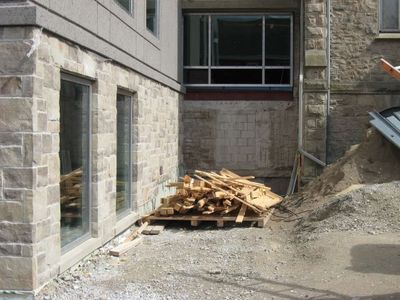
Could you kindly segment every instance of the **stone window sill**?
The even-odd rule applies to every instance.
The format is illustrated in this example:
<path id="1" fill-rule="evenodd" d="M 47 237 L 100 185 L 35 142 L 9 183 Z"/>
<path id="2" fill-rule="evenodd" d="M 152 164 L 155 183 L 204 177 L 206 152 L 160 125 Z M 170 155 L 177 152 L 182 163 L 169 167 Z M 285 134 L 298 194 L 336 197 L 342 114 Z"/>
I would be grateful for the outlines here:
<path id="1" fill-rule="evenodd" d="M 400 39 L 400 32 L 396 32 L 394 33 L 379 33 L 376 39 Z"/>
<path id="2" fill-rule="evenodd" d="M 293 91 L 228 91 L 220 91 L 202 90 L 204 91 L 196 90 L 188 90 L 184 97 L 184 100 L 195 101 L 253 101 L 293 101 Z"/>

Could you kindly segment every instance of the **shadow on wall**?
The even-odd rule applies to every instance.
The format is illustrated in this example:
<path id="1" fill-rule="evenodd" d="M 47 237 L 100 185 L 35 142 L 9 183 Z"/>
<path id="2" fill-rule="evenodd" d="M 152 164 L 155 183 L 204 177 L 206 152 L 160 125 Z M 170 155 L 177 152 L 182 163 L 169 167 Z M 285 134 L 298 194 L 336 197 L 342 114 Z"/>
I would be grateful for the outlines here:
<path id="1" fill-rule="evenodd" d="M 348 269 L 356 272 L 365 273 L 374 273 L 394 275 L 400 275 L 400 245 L 392 244 L 364 244 L 355 246 L 351 250 L 351 262 L 352 266 Z"/>

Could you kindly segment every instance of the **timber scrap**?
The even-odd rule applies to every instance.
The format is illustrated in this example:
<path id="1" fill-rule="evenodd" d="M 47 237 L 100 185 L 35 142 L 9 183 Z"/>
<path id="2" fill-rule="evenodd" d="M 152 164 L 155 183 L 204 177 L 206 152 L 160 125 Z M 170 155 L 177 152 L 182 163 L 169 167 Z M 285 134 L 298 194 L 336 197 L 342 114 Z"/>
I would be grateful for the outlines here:
<path id="1" fill-rule="evenodd" d="M 282 202 L 283 198 L 275 193 L 271 192 L 271 189 L 263 184 L 251 181 L 255 177 L 251 176 L 242 177 L 228 170 L 224 169 L 218 173 L 214 172 L 196 171 L 192 177 L 186 175 L 181 182 L 170 183 L 167 187 L 176 187 L 176 192 L 174 195 L 161 199 L 162 205 L 151 215 L 144 218 L 144 220 L 149 222 L 156 221 L 190 221 L 192 226 L 198 226 L 199 222 L 210 221 L 216 222 L 218 227 L 223 227 L 225 222 L 232 221 L 239 223 L 248 221 L 253 222 L 257 222 L 258 227 L 264 227 L 271 215 L 274 206 Z"/>

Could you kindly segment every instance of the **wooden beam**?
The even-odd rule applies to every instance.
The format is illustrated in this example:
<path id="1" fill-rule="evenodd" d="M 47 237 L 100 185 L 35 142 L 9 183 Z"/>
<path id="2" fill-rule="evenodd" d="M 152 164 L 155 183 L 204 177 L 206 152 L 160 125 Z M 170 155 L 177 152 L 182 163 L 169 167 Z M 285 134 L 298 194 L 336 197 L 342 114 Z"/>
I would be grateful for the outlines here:
<path id="1" fill-rule="evenodd" d="M 205 182 L 215 189 L 219 190 L 226 193 L 227 195 L 248 206 L 251 208 L 256 212 L 260 214 L 262 213 L 262 211 L 238 197 L 233 194 L 226 191 L 221 188 L 220 188 L 209 181 L 197 175 L 194 175 L 196 178 Z"/>
<path id="2" fill-rule="evenodd" d="M 247 208 L 248 207 L 244 204 L 242 204 L 241 208 L 235 221 L 237 223 L 242 223 L 244 219 L 244 218 Z"/>
<path id="3" fill-rule="evenodd" d="M 141 236 L 131 241 L 124 243 L 123 243 L 116 247 L 111 250 L 110 251 L 109 253 L 114 256 L 116 256 L 118 257 L 127 252 L 131 250 L 136 246 L 140 244 L 143 240 L 143 239 Z"/>
<path id="4" fill-rule="evenodd" d="M 143 223 L 137 230 L 133 232 L 126 238 L 124 242 L 132 241 L 133 240 L 143 232 L 149 224 L 150 223 L 146 221 L 146 222 Z"/>
<path id="5" fill-rule="evenodd" d="M 384 70 L 393 77 L 399 80 L 400 80 L 400 70 L 392 65 L 384 59 L 381 59 L 381 66 L 383 69 Z"/>

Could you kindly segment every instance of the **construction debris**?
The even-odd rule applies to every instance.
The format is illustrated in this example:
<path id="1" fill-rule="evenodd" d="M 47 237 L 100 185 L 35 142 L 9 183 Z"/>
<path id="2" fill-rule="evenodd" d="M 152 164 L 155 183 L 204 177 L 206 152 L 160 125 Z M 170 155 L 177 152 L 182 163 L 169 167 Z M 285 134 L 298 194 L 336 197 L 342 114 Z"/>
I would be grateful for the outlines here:
<path id="1" fill-rule="evenodd" d="M 68 174 L 61 176 L 60 185 L 61 199 L 61 210 L 62 214 L 61 216 L 62 222 L 73 222 L 73 220 L 81 218 L 81 198 L 82 176 L 83 173 L 81 168 L 80 168 L 73 171 Z"/>
<path id="2" fill-rule="evenodd" d="M 231 221 L 234 214 L 235 216 L 233 220 L 237 223 L 242 223 L 248 215 L 253 217 L 252 221 L 261 221 L 263 217 L 268 216 L 272 207 L 278 204 L 282 201 L 282 197 L 272 192 L 271 189 L 263 184 L 248 180 L 255 178 L 251 176 L 243 177 L 223 168 L 219 173 L 212 172 L 196 171 L 193 177 L 186 175 L 181 182 L 171 183 L 167 186 L 176 188 L 176 194 L 165 198 L 161 199 L 161 206 L 150 219 L 153 220 L 187 220 L 191 221 L 192 226 L 197 226 L 200 221 L 217 221 L 218 226 L 222 225 L 224 221 Z M 182 215 L 189 216 L 189 218 L 182 218 Z"/>

